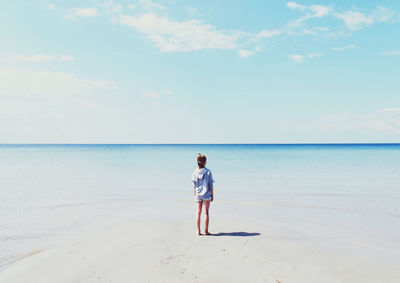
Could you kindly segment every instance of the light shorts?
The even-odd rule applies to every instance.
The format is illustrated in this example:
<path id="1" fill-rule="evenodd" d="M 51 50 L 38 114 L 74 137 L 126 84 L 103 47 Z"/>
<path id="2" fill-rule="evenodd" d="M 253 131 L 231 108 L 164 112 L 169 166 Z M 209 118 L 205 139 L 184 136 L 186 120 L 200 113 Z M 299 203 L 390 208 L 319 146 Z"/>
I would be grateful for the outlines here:
<path id="1" fill-rule="evenodd" d="M 199 203 L 199 202 L 206 201 L 211 201 L 211 195 L 210 191 L 208 191 L 202 196 L 198 196 L 196 193 L 195 200 L 195 201 Z"/>

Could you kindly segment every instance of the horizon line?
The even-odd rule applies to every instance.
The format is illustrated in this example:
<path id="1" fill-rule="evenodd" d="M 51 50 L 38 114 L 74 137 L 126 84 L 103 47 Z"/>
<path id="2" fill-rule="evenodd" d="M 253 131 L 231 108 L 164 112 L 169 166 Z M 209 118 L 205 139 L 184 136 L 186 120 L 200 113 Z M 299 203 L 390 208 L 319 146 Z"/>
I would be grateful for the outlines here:
<path id="1" fill-rule="evenodd" d="M 49 145 L 400 145 L 400 142 L 380 142 L 382 143 L 377 142 L 373 143 L 367 142 L 362 143 L 348 142 L 343 142 L 339 143 L 329 142 L 317 143 L 312 142 L 308 143 L 0 143 L 0 146 L 15 145 L 36 145 L 40 146 Z"/>

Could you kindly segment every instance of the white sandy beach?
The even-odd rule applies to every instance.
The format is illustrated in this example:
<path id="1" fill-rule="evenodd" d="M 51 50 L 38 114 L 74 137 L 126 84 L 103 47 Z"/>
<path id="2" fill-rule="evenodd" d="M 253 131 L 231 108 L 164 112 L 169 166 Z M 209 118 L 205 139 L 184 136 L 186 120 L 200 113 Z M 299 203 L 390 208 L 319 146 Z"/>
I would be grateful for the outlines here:
<path id="1" fill-rule="evenodd" d="M 90 233 L 74 243 L 37 252 L 15 263 L 0 273 L 0 282 L 54 283 L 71 282 L 281 282 L 399 282 L 400 272 L 397 267 L 347 255 L 330 252 L 294 241 L 284 240 L 277 232 L 269 231 L 267 227 L 261 226 L 238 219 L 220 218 L 212 222 L 213 236 L 195 236 L 194 222 L 156 219 L 138 220 L 134 219 L 122 222 L 107 229 Z"/>

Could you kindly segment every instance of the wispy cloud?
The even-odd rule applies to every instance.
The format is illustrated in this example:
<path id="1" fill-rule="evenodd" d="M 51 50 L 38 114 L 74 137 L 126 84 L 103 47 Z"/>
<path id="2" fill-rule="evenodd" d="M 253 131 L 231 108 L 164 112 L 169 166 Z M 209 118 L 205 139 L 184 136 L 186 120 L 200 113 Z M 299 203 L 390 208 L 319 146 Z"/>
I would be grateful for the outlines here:
<path id="1" fill-rule="evenodd" d="M 247 50 L 241 49 L 238 51 L 239 56 L 243 58 L 245 58 L 254 54 L 256 52 Z"/>
<path id="2" fill-rule="evenodd" d="M 321 18 L 327 16 L 332 12 L 332 8 L 330 6 L 316 5 L 303 5 L 293 2 L 289 2 L 285 5 L 289 8 L 295 10 L 299 10 L 306 13 L 305 14 L 305 15 L 291 22 L 286 26 L 289 28 L 296 28 L 302 27 L 305 22 L 310 19 L 315 18 Z"/>
<path id="3" fill-rule="evenodd" d="M 304 63 L 306 58 L 313 59 L 319 57 L 323 56 L 322 55 L 321 53 L 308 53 L 307 55 L 295 54 L 289 56 L 289 59 L 293 61 L 292 62 L 299 64 L 300 63 Z"/>
<path id="4" fill-rule="evenodd" d="M 158 98 L 162 95 L 159 92 L 155 91 L 146 91 L 142 93 L 141 94 L 142 97 L 151 98 Z"/>
<path id="5" fill-rule="evenodd" d="M 153 91 L 145 91 L 140 94 L 143 97 L 150 100 L 152 104 L 154 104 L 159 105 L 163 103 L 163 98 L 170 96 L 173 93 L 169 90 L 157 91 L 151 90 Z"/>
<path id="6" fill-rule="evenodd" d="M 230 32 L 219 30 L 210 25 L 198 20 L 192 20 L 180 22 L 173 21 L 167 17 L 157 15 L 153 13 L 148 13 L 141 16 L 137 16 L 121 15 L 117 21 L 121 24 L 131 27 L 143 34 L 152 41 L 154 45 L 164 52 L 170 52 L 187 51 L 205 49 L 234 49 L 238 47 L 238 40 L 241 35 L 237 32 Z"/>
<path id="7" fill-rule="evenodd" d="M 119 4 L 115 4 L 112 0 L 107 2 L 106 2 L 101 5 L 101 7 L 105 13 L 109 14 L 116 13 L 121 13 L 123 9 L 121 5 Z"/>
<path id="8" fill-rule="evenodd" d="M 400 55 L 400 50 L 398 51 L 389 51 L 381 53 L 381 55 L 386 56 Z"/>
<path id="9" fill-rule="evenodd" d="M 302 11 L 306 11 L 308 12 L 307 17 L 310 18 L 314 18 L 312 17 L 318 18 L 326 16 L 332 11 L 332 8 L 328 6 L 318 5 L 303 5 L 293 2 L 287 2 L 286 6 L 291 9 L 297 9 Z"/>
<path id="10" fill-rule="evenodd" d="M 398 108 L 386 108 L 375 110 L 378 112 L 400 112 L 400 107 L 396 107 Z"/>
<path id="11" fill-rule="evenodd" d="M 143 97 L 150 98 L 158 98 L 162 97 L 169 96 L 172 94 L 172 91 L 170 90 L 156 91 L 152 90 L 154 91 L 145 91 L 141 93 L 142 98 Z"/>
<path id="12" fill-rule="evenodd" d="M 342 12 L 338 12 L 334 14 L 336 18 L 343 20 L 343 21 L 350 31 L 356 31 L 361 29 L 376 22 L 386 22 L 391 20 L 395 14 L 395 12 L 388 8 L 384 7 L 378 6 L 373 11 L 368 14 L 358 11 L 350 10 Z"/>
<path id="13" fill-rule="evenodd" d="M 353 49 L 357 47 L 357 46 L 353 44 L 349 44 L 345 46 L 336 47 L 332 48 L 332 50 L 337 51 L 343 51 Z"/>
<path id="14" fill-rule="evenodd" d="M 336 11 L 332 6 L 316 5 L 304 5 L 293 2 L 288 2 L 286 5 L 288 8 L 302 12 L 304 15 L 289 23 L 286 27 L 289 34 L 295 34 L 316 35 L 320 32 L 324 32 L 328 30 L 317 29 L 317 27 L 305 28 L 305 24 L 309 19 L 326 17 L 328 16 L 343 21 L 344 25 L 347 28 L 344 30 L 340 27 L 336 27 L 337 31 L 331 31 L 329 34 L 330 37 L 347 36 L 352 32 L 360 30 L 365 27 L 378 22 L 387 22 L 392 20 L 396 13 L 392 10 L 385 7 L 379 6 L 367 13 L 356 10 Z"/>
<path id="15" fill-rule="evenodd" d="M 400 134 L 400 111 L 374 111 L 363 113 L 342 113 L 323 117 L 318 121 L 315 122 L 325 130 L 332 132 L 336 131 L 343 132 L 343 131 L 360 134 L 388 135 L 396 135 Z"/>
<path id="16" fill-rule="evenodd" d="M 310 53 L 306 55 L 308 56 L 306 57 L 313 58 L 320 57 L 323 55 L 320 53 Z"/>
<path id="17" fill-rule="evenodd" d="M 289 2 L 285 5 L 289 8 L 292 9 L 297 9 L 304 10 L 304 8 L 305 6 L 299 4 L 294 2 Z"/>
<path id="18" fill-rule="evenodd" d="M 373 11 L 372 15 L 375 21 L 380 22 L 386 22 L 390 21 L 394 19 L 396 15 L 396 12 L 393 10 L 386 7 L 380 6 L 379 6 Z"/>
<path id="19" fill-rule="evenodd" d="M 37 54 L 37 55 L 28 56 L 20 55 L 9 56 L 5 55 L 1 55 L 0 57 L 0 61 L 3 62 L 27 62 L 40 63 L 42 62 L 54 60 L 56 57 L 55 55 Z"/>
<path id="20" fill-rule="evenodd" d="M 293 1 L 285 3 L 288 8 L 301 13 L 298 18 L 281 27 L 270 29 L 263 29 L 258 32 L 252 33 L 239 30 L 227 30 L 219 29 L 203 20 L 193 19 L 177 21 L 170 17 L 168 7 L 149 0 L 138 0 L 131 4 L 125 5 L 129 8 L 123 13 L 123 7 L 111 0 L 95 7 L 79 8 L 72 8 L 65 17 L 91 17 L 99 15 L 117 14 L 111 20 L 122 25 L 129 26 L 152 42 L 154 46 L 163 52 L 183 52 L 206 49 L 234 49 L 243 58 L 253 55 L 257 52 L 255 46 L 263 46 L 270 38 L 280 36 L 325 36 L 333 38 L 348 36 L 352 33 L 376 22 L 387 22 L 394 18 L 394 10 L 379 6 L 369 12 L 353 10 L 339 11 L 329 5 L 301 4 Z M 336 24 L 328 27 L 325 22 L 321 27 L 321 18 L 336 19 Z M 356 48 L 351 44 L 347 46 L 332 48 L 336 51 L 341 51 Z M 318 57 L 309 54 L 300 56 L 311 58 Z M 189 8 L 189 14 L 193 16 L 194 8 Z M 313 26 L 316 21 L 320 25 Z"/>
<path id="21" fill-rule="evenodd" d="M 296 54 L 292 54 L 294 55 L 290 55 L 289 58 L 291 60 L 295 63 L 300 64 L 298 63 L 303 63 L 304 61 L 304 56 L 302 55 Z"/>
<path id="22" fill-rule="evenodd" d="M 62 56 L 58 56 L 58 60 L 63 61 L 70 62 L 75 61 L 75 58 L 73 56 L 69 55 L 60 55 Z"/>
<path id="23" fill-rule="evenodd" d="M 0 67 L 0 111 L 1 115 L 0 128 L 2 133 L 9 133 L 2 135 L 1 140 L 30 140 L 34 142 L 47 142 L 51 141 L 66 142 L 74 142 L 82 136 L 88 136 L 91 131 L 102 128 L 98 133 L 104 133 L 104 128 L 109 123 L 113 125 L 109 130 L 113 131 L 114 127 L 118 127 L 119 123 L 123 123 L 119 116 L 121 111 L 116 111 L 106 102 L 101 100 L 99 94 L 107 95 L 114 92 L 118 87 L 110 81 L 87 79 L 73 73 L 44 70 L 33 70 L 26 68 L 8 68 Z"/>
<path id="24" fill-rule="evenodd" d="M 21 68 L 0 68 L 0 96 L 10 96 L 14 97 L 21 95 L 45 95 L 54 96 L 55 94 L 64 95 L 91 93 L 95 92 L 97 90 L 113 90 L 117 87 L 112 83 L 107 81 L 97 80 L 91 80 L 79 78 L 74 74 L 70 73 L 50 71 L 47 70 L 37 71 Z"/>
<path id="25" fill-rule="evenodd" d="M 57 55 L 39 54 L 27 56 L 23 55 L 14 55 L 0 54 L 0 62 L 5 62 L 10 63 L 19 62 L 40 63 L 48 61 L 73 61 L 75 60 L 73 56 L 69 55 Z"/>
<path id="26" fill-rule="evenodd" d="M 260 31 L 257 35 L 257 38 L 267 38 L 279 35 L 280 34 L 284 31 L 276 29 L 274 30 L 264 30 Z"/>
<path id="27" fill-rule="evenodd" d="M 355 31 L 359 30 L 368 25 L 373 24 L 374 20 L 372 16 L 365 15 L 365 14 L 358 11 L 347 11 L 340 13 L 335 13 L 336 17 L 344 21 L 345 24 L 350 30 Z"/>
<path id="28" fill-rule="evenodd" d="M 295 36 L 302 35 L 314 36 L 318 36 L 319 34 L 328 32 L 331 28 L 324 26 L 310 26 L 306 23 L 311 19 L 317 19 L 329 16 L 332 14 L 333 10 L 330 6 L 316 5 L 302 5 L 295 2 L 289 2 L 285 5 L 290 9 L 300 11 L 303 15 L 294 20 L 288 22 L 289 23 L 282 27 L 272 31 L 279 31 L 279 33 L 265 33 L 268 35 L 275 36 L 279 34 Z"/>
<path id="29" fill-rule="evenodd" d="M 67 15 L 63 16 L 66 18 L 70 18 L 74 16 L 85 17 L 91 17 L 96 16 L 98 15 L 98 11 L 96 7 L 86 7 L 84 8 L 72 8 Z"/>
<path id="30" fill-rule="evenodd" d="M 138 0 L 136 4 L 129 4 L 128 7 L 130 9 L 143 9 L 147 11 L 156 10 L 165 10 L 169 9 L 167 7 L 151 1 L 149 0 Z"/>
<path id="31" fill-rule="evenodd" d="M 46 7 L 47 10 L 53 10 L 57 7 L 53 4 L 48 4 Z"/>
<path id="32" fill-rule="evenodd" d="M 204 14 L 203 14 L 197 9 L 193 7 L 189 6 L 187 6 L 186 9 L 190 15 L 198 18 L 203 17 L 204 17 Z"/>
<path id="33" fill-rule="evenodd" d="M 368 113 L 363 115 L 359 115 L 353 120 L 347 120 L 351 121 L 348 126 L 349 126 L 351 130 L 359 130 L 370 131 L 379 133 L 384 134 L 400 134 L 400 117 L 398 111 L 391 111 L 380 111 L 373 113 Z"/>

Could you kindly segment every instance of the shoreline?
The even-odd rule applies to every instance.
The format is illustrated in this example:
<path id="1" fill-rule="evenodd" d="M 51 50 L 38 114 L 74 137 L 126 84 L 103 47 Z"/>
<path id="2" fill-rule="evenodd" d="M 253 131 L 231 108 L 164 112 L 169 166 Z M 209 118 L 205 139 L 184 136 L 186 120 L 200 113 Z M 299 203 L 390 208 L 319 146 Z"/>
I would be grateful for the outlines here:
<path id="1" fill-rule="evenodd" d="M 85 234 L 78 241 L 31 253 L 0 272 L 0 282 L 140 282 L 262 282 L 398 282 L 400 274 L 395 265 L 383 264 L 372 260 L 324 250 L 319 247 L 281 238 L 278 231 L 272 231 L 268 227 L 234 218 L 217 219 L 212 225 L 214 236 L 197 236 L 192 222 L 161 219 L 134 219 L 126 220 L 102 229 Z M 238 227 L 235 231 L 227 227 Z"/>

